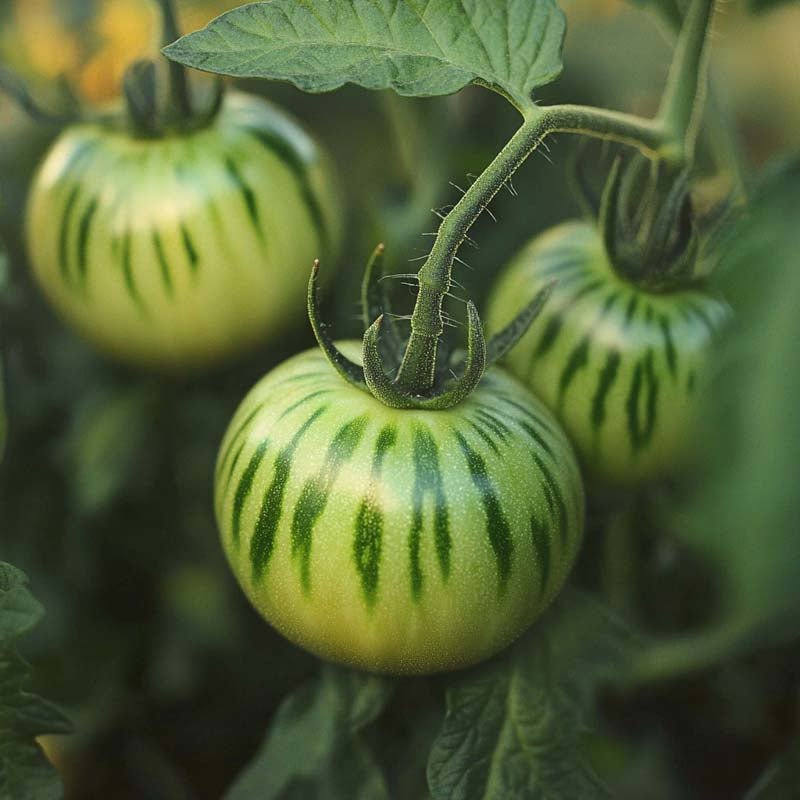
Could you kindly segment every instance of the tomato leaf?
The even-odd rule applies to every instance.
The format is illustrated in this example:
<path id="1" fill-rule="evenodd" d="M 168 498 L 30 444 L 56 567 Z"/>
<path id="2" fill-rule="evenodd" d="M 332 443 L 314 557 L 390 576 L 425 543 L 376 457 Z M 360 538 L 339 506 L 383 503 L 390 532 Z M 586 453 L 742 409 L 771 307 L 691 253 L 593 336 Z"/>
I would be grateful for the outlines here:
<path id="1" fill-rule="evenodd" d="M 532 91 L 556 78 L 562 70 L 561 54 L 566 18 L 551 0 L 327 0 L 273 0 L 242 6 L 218 17 L 200 31 L 185 36 L 165 49 L 167 57 L 194 68 L 235 76 L 289 81 L 306 92 L 326 92 L 350 82 L 369 89 L 393 89 L 401 95 L 424 96 L 452 94 L 470 83 L 480 83 L 501 92 L 520 107 L 528 104 Z"/>
<path id="2" fill-rule="evenodd" d="M 800 498 L 794 478 L 800 458 L 800 364 L 797 357 L 800 327 L 796 298 L 800 297 L 800 272 L 797 268 L 797 254 L 800 250 L 800 156 L 771 168 L 754 195 L 748 215 L 738 223 L 729 240 L 720 267 L 722 288 L 736 311 L 737 325 L 729 340 L 719 380 L 704 427 L 710 443 L 701 494 L 677 526 L 687 539 L 710 554 L 718 562 L 730 616 L 738 620 L 742 631 L 796 635 L 800 630 L 796 612 L 797 588 L 800 583 L 800 539 L 796 520 L 800 519 Z"/>
<path id="3" fill-rule="evenodd" d="M 36 625 L 43 615 L 43 609 L 27 588 L 27 578 L 22 571 L 0 561 L 0 800 L 55 800 L 61 796 L 60 780 L 36 741 L 36 737 L 50 733 L 68 733 L 71 729 L 70 723 L 56 707 L 23 688 L 30 675 L 30 668 L 17 652 L 15 645 L 16 638 Z"/>
<path id="4" fill-rule="evenodd" d="M 325 665 L 319 679 L 308 684 L 287 698 L 277 712 L 269 733 L 261 750 L 226 795 L 227 800 L 272 800 L 323 796 L 332 800 L 388 800 L 388 790 L 378 766 L 359 733 L 377 718 L 390 698 L 394 684 L 381 678 Z"/>
<path id="5" fill-rule="evenodd" d="M 539 798 L 604 798 L 609 795 L 587 762 L 580 739 L 586 730 L 584 721 L 593 688 L 616 671 L 626 661 L 631 643 L 629 635 L 591 597 L 567 591 L 523 639 L 500 657 L 455 679 L 447 690 L 447 714 L 441 731 L 431 752 L 428 767 L 429 784 L 434 800 L 504 800 L 511 797 Z"/>

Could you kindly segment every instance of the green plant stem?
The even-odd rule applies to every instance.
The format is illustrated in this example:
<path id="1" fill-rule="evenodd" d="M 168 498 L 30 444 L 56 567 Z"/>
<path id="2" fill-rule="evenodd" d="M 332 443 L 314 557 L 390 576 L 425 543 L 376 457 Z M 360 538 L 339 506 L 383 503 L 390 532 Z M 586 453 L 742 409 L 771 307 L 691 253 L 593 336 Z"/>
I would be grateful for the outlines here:
<path id="1" fill-rule="evenodd" d="M 659 641 L 657 640 L 645 647 L 634 661 L 627 684 L 632 688 L 676 679 L 713 666 L 731 657 L 746 643 L 748 625 L 740 621 L 723 621 L 717 625 L 697 632 Z"/>
<path id="2" fill-rule="evenodd" d="M 525 122 L 485 171 L 478 177 L 443 221 L 431 252 L 418 274 L 419 292 L 411 320 L 411 335 L 397 377 L 397 384 L 406 391 L 419 396 L 429 393 L 433 386 L 438 342 L 443 330 L 442 307 L 446 293 L 450 290 L 453 264 L 458 251 L 476 220 L 509 179 L 549 133 L 558 132 L 577 133 L 634 145 L 647 152 L 656 153 L 665 145 L 664 132 L 653 122 L 632 115 L 575 105 L 563 105 L 540 108 L 532 104 L 526 111 Z"/>
<path id="3" fill-rule="evenodd" d="M 680 166 L 691 161 L 706 92 L 708 61 L 708 34 L 714 6 L 713 0 L 693 0 L 687 10 L 677 43 L 665 90 L 656 120 L 668 134 L 672 147 L 662 155 L 669 161 Z"/>
<path id="4" fill-rule="evenodd" d="M 190 92 L 186 70 L 182 65 L 170 60 L 168 64 L 168 89 L 170 105 L 170 110 L 174 119 L 180 124 L 191 120 L 192 112 L 192 106 Z M 174 0 L 156 0 L 161 11 L 162 21 L 162 45 L 166 46 L 177 40 L 180 36 Z"/>
<path id="5" fill-rule="evenodd" d="M 667 160 L 673 165 L 683 165 L 691 158 L 702 99 L 702 78 L 705 74 L 707 33 L 713 6 L 712 0 L 692 0 L 678 40 L 661 108 L 655 120 L 648 120 L 633 115 L 577 105 L 562 105 L 540 108 L 531 102 L 523 108 L 524 122 L 506 146 L 469 188 L 442 222 L 431 252 L 418 274 L 418 295 L 411 319 L 411 333 L 396 379 L 399 388 L 410 395 L 423 396 L 430 394 L 434 384 L 438 343 L 444 328 L 442 309 L 445 296 L 450 291 L 453 265 L 459 249 L 473 224 L 499 191 L 548 134 L 557 132 L 576 133 L 635 146 L 647 154 Z"/>

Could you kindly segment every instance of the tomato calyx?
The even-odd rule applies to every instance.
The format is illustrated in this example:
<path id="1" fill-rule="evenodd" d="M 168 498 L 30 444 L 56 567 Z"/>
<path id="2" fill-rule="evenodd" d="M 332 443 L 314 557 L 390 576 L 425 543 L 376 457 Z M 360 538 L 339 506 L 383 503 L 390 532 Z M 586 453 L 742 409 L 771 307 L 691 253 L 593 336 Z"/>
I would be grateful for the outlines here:
<path id="1" fill-rule="evenodd" d="M 125 105 L 124 114 L 105 111 L 94 111 L 82 106 L 67 82 L 60 83 L 62 111 L 51 111 L 37 101 L 22 78 L 6 67 L 0 65 L 0 91 L 8 95 L 33 121 L 43 125 L 61 128 L 80 123 L 96 123 L 111 129 L 126 129 L 141 138 L 156 138 L 175 133 L 183 134 L 205 128 L 212 124 L 222 106 L 224 95 L 224 82 L 215 75 L 210 90 L 194 92 L 185 67 L 175 62 L 161 59 L 161 64 L 146 58 L 132 63 L 125 72 L 122 89 Z M 180 37 L 174 0 L 156 0 L 162 15 L 162 42 L 165 47 Z"/>
<path id="2" fill-rule="evenodd" d="M 408 391 L 398 383 L 396 376 L 404 355 L 405 343 L 397 328 L 383 278 L 384 245 L 380 243 L 373 253 L 367 265 L 362 286 L 362 317 L 365 329 L 361 365 L 350 359 L 338 349 L 319 313 L 318 275 L 320 267 L 319 261 L 314 262 L 308 286 L 308 312 L 311 325 L 321 350 L 331 365 L 347 382 L 372 395 L 389 407 L 403 409 L 445 410 L 460 404 L 477 388 L 487 368 L 501 359 L 526 332 L 543 307 L 553 288 L 553 282 L 547 285 L 499 332 L 487 341 L 476 306 L 471 300 L 467 300 L 467 351 L 465 355 L 457 354 L 445 347 L 440 349 L 435 367 L 436 372 L 432 391 L 424 395 Z"/>
<path id="3" fill-rule="evenodd" d="M 123 81 L 123 90 L 129 123 L 137 136 L 145 138 L 157 138 L 172 132 L 185 133 L 204 128 L 211 124 L 220 110 L 224 96 L 224 85 L 220 77 L 216 77 L 207 98 L 194 93 L 186 69 L 176 62 L 163 60 L 158 66 L 153 60 L 145 59 L 134 62 L 126 71 Z M 157 0 L 162 19 L 162 43 L 165 47 L 180 37 L 174 0 Z M 159 65 L 165 74 L 165 80 L 159 80 Z M 160 91 L 159 83 L 165 83 L 166 92 Z M 165 96 L 165 102 L 160 99 L 161 93 Z"/>

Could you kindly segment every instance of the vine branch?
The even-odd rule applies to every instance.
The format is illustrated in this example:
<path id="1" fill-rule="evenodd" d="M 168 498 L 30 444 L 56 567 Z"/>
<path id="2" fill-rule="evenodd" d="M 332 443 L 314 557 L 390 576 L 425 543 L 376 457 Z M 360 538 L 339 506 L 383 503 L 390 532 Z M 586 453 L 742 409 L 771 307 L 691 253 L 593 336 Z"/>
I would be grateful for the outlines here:
<path id="1" fill-rule="evenodd" d="M 548 135 L 555 132 L 574 133 L 618 142 L 636 147 L 649 156 L 668 159 L 672 164 L 684 164 L 691 156 L 696 126 L 702 99 L 701 85 L 704 72 L 707 32 L 713 9 L 713 0 L 693 0 L 678 41 L 661 109 L 653 120 L 634 115 L 577 105 L 536 106 L 532 101 L 523 109 L 525 121 L 500 153 L 467 190 L 443 220 L 430 255 L 418 273 L 419 290 L 411 321 L 411 333 L 396 379 L 397 387 L 412 396 L 423 397 L 432 391 L 435 377 L 438 343 L 444 328 L 442 313 L 444 299 L 451 287 L 454 261 L 473 224 L 513 174 Z"/>

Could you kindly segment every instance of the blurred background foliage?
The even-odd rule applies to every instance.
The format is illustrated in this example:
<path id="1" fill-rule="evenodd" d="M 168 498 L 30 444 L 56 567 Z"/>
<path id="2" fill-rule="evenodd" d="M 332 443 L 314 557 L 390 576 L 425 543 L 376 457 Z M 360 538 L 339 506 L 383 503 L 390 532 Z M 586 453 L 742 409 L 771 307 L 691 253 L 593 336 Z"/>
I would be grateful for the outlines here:
<path id="1" fill-rule="evenodd" d="M 425 762 L 452 692 L 476 690 L 441 678 L 399 682 L 392 692 L 379 681 L 355 685 L 348 674 L 321 665 L 277 636 L 247 605 L 221 557 L 211 506 L 211 472 L 219 440 L 240 398 L 259 376 L 283 358 L 313 343 L 301 308 L 291 336 L 209 376 L 178 380 L 121 369 L 96 355 L 57 321 L 30 282 L 21 239 L 26 184 L 55 131 L 34 125 L 0 96 L 0 235 L 8 254 L 0 258 L 0 327 L 8 434 L 0 476 L 0 558 L 23 569 L 48 615 L 24 643 L 37 691 L 60 705 L 74 724 L 74 734 L 41 739 L 72 800 L 207 798 L 258 796 L 247 785 L 263 787 L 263 797 L 426 797 Z M 626 668 L 600 697 L 584 749 L 598 775 L 621 798 L 792 798 L 800 794 L 796 737 L 800 712 L 800 522 L 800 364 L 796 352 L 800 336 L 800 159 L 800 5 L 789 3 L 752 17 L 740 2 L 724 2 L 715 25 L 711 100 L 701 169 L 711 177 L 715 152 L 729 177 L 706 185 L 714 197 L 734 185 L 737 172 L 751 205 L 731 222 L 714 279 L 735 305 L 738 320 L 709 407 L 704 451 L 681 479 L 628 497 L 593 490 L 590 499 L 590 527 L 574 582 L 599 595 L 638 636 Z M 348 242 L 330 302 L 338 336 L 357 333 L 355 297 L 365 256 L 382 239 L 398 272 L 427 249 L 421 233 L 436 229 L 431 208 L 454 201 L 455 184 L 483 168 L 517 125 L 514 113 L 500 98 L 478 90 L 439 100 L 412 101 L 350 89 L 311 98 L 283 85 L 251 85 L 294 113 L 329 146 L 338 165 L 350 213 Z M 113 102 L 126 64 L 157 47 L 155 11 L 145 0 L 4 0 L 0 5 L 0 59 L 25 75 L 42 101 L 55 101 L 63 78 L 86 103 Z M 569 22 L 564 75 L 541 97 L 651 113 L 656 106 L 670 53 L 668 25 L 618 0 L 565 0 Z M 579 213 L 568 182 L 576 141 L 556 136 L 514 179 L 519 198 L 504 194 L 496 203 L 497 225 L 484 216 L 474 232 L 480 246 L 459 278 L 479 300 L 497 271 L 523 242 L 549 225 Z M 237 1 L 182 0 L 183 28 L 195 29 Z M 275 721 L 259 758 L 234 784 Z M 343 700 L 363 705 L 360 716 L 347 716 Z M 386 784 L 361 780 L 379 766 Z"/>

